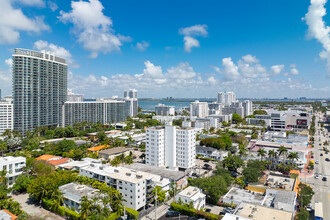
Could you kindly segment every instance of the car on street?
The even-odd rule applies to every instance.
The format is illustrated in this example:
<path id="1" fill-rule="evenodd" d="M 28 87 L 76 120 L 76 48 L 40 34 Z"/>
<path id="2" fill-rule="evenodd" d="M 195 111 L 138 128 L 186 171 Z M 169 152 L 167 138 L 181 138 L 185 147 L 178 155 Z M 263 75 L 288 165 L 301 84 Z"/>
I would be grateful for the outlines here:
<path id="1" fill-rule="evenodd" d="M 317 160 L 316 159 L 315 164 L 319 164 L 319 160 Z"/>
<path id="2" fill-rule="evenodd" d="M 192 176 L 196 177 L 200 177 L 201 176 L 197 173 L 193 173 Z"/>
<path id="3" fill-rule="evenodd" d="M 330 161 L 330 159 L 328 158 L 324 159 L 327 161 Z"/>
<path id="4" fill-rule="evenodd" d="M 307 205 L 306 210 L 309 212 L 313 211 L 312 210 L 312 204 L 311 203 Z"/>
<path id="5" fill-rule="evenodd" d="M 211 209 L 207 209 L 204 211 L 210 213 L 211 211 Z"/>
<path id="6" fill-rule="evenodd" d="M 321 156 L 323 156 L 322 152 L 320 155 Z"/>
<path id="7" fill-rule="evenodd" d="M 323 177 L 322 180 L 323 181 L 327 181 L 327 177 Z"/>
<path id="8" fill-rule="evenodd" d="M 314 178 L 317 179 L 319 178 L 319 175 L 317 174 L 315 174 Z"/>
<path id="9" fill-rule="evenodd" d="M 177 211 L 169 211 L 167 212 L 166 213 L 166 217 L 174 217 L 179 216 L 180 213 Z"/>

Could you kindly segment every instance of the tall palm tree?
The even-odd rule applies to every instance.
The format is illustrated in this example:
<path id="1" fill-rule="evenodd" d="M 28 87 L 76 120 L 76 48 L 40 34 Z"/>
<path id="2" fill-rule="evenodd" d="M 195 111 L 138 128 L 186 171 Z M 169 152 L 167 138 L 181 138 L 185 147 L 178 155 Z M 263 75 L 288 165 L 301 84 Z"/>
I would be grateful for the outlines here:
<path id="1" fill-rule="evenodd" d="M 6 170 L 2 170 L 1 172 L 0 170 L 0 184 L 5 184 L 3 185 L 7 184 L 8 180 L 6 176 L 7 172 Z"/>
<path id="2" fill-rule="evenodd" d="M 258 154 L 256 155 L 261 156 L 261 158 L 262 160 L 265 155 L 266 157 L 266 153 L 265 149 L 262 148 L 258 149 L 257 153 L 258 151 Z"/>
<path id="3" fill-rule="evenodd" d="M 283 155 L 283 161 L 285 159 L 286 155 L 286 154 L 288 151 L 288 149 L 283 146 L 280 146 L 279 150 L 278 148 L 279 156 Z"/>
<path id="4" fill-rule="evenodd" d="M 112 210 L 117 212 L 120 216 L 121 215 L 123 210 L 122 211 L 123 207 L 123 203 L 125 200 L 123 198 L 122 194 L 120 192 L 116 192 L 115 197 L 114 195 L 114 200 L 112 204 Z"/>
<path id="5" fill-rule="evenodd" d="M 268 153 L 268 157 L 271 158 L 275 158 L 276 154 L 277 153 L 273 150 L 269 150 Z"/>

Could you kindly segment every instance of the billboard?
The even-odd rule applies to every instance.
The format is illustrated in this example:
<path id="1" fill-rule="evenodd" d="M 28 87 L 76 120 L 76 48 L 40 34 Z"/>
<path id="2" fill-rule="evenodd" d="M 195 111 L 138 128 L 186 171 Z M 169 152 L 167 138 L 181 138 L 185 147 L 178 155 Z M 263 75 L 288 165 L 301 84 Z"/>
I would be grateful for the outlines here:
<path id="1" fill-rule="evenodd" d="M 307 125 L 307 120 L 305 119 L 297 119 L 297 125 Z"/>

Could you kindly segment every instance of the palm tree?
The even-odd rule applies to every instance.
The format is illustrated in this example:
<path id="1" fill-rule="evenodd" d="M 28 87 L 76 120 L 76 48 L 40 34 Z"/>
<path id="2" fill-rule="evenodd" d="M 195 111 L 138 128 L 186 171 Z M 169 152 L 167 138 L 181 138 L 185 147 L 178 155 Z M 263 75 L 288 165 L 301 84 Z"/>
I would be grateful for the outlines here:
<path id="1" fill-rule="evenodd" d="M 118 167 L 120 164 L 121 163 L 119 159 L 117 157 L 115 158 L 114 159 L 110 161 L 111 166 L 113 166 Z"/>
<path id="2" fill-rule="evenodd" d="M 292 164 L 295 159 L 298 160 L 299 158 L 298 152 L 290 152 L 287 157 L 287 158 L 291 160 L 292 162 Z"/>
<path id="3" fill-rule="evenodd" d="M 258 151 L 258 154 L 256 155 L 261 156 L 261 158 L 262 160 L 265 155 L 266 157 L 266 153 L 265 149 L 262 148 L 258 149 L 257 153 Z"/>
<path id="4" fill-rule="evenodd" d="M 242 156 L 246 156 L 248 151 L 246 147 L 243 145 L 239 145 L 239 150 L 238 154 L 242 157 Z"/>
<path id="5" fill-rule="evenodd" d="M 125 162 L 125 155 L 123 152 L 121 155 L 120 154 L 118 158 L 122 164 L 123 163 Z"/>
<path id="6" fill-rule="evenodd" d="M 6 142 L 4 142 L 0 143 L 1 156 L 3 156 L 4 151 L 7 151 L 8 148 Z"/>
<path id="7" fill-rule="evenodd" d="M 276 152 L 273 150 L 269 150 L 268 153 L 268 157 L 271 158 L 275 158 L 276 156 Z"/>
<path id="8" fill-rule="evenodd" d="M 112 204 L 112 210 L 115 211 L 120 215 L 122 214 L 123 203 L 125 200 L 123 198 L 121 193 L 120 192 L 116 192 L 115 197 L 114 195 L 114 200 Z"/>
<path id="9" fill-rule="evenodd" d="M 89 200 L 87 196 L 83 196 L 80 201 L 81 201 L 79 211 L 80 211 L 79 213 L 81 217 L 81 219 L 87 219 L 87 218 L 91 213 L 92 204 L 90 200 Z"/>
<path id="10" fill-rule="evenodd" d="M 9 129 L 6 129 L 2 134 L 3 137 L 8 138 L 12 137 L 13 132 Z"/>
<path id="11" fill-rule="evenodd" d="M 55 192 L 53 197 L 52 198 L 54 202 L 53 205 L 52 209 L 55 211 L 57 211 L 60 205 L 61 206 L 64 202 L 63 193 L 58 189 L 57 189 L 53 192 Z"/>
<path id="12" fill-rule="evenodd" d="M 283 146 L 280 146 L 279 150 L 278 148 L 279 156 L 283 155 L 283 161 L 285 158 L 286 154 L 288 150 L 288 149 Z"/>

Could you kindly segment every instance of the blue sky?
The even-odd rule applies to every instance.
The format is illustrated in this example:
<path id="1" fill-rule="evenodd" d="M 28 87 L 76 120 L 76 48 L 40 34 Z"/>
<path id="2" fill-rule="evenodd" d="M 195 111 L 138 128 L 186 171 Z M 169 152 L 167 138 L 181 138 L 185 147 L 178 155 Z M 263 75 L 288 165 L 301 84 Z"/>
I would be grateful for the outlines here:
<path id="1" fill-rule="evenodd" d="M 124 89 L 131 88 L 138 89 L 140 97 L 215 97 L 218 91 L 227 90 L 234 90 L 238 97 L 330 97 L 330 39 L 327 25 L 330 19 L 325 13 L 330 4 L 325 0 L 289 0 L 266 1 L 262 0 L 203 1 L 169 0 L 164 1 L 92 0 L 79 1 L 59 0 L 1 0 L 0 8 L 0 87 L 5 95 L 11 94 L 11 82 L 10 59 L 14 48 L 24 48 L 38 50 L 47 50 L 67 59 L 69 67 L 69 79 L 68 86 L 76 93 L 82 93 L 87 97 L 122 95 Z"/>

